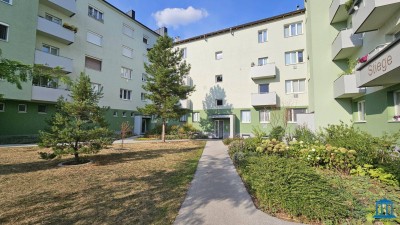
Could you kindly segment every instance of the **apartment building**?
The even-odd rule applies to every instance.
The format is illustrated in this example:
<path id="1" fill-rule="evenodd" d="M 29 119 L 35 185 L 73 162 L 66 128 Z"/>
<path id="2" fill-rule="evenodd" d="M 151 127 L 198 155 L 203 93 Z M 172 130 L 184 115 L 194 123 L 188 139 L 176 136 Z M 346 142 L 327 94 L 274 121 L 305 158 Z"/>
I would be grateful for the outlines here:
<path id="1" fill-rule="evenodd" d="M 176 46 L 184 51 L 185 60 L 192 65 L 186 83 L 197 86 L 195 92 L 186 100 L 180 101 L 183 106 L 191 109 L 192 113 L 186 117 L 182 118 L 215 138 L 232 137 L 236 135 L 250 136 L 254 127 L 258 127 L 267 130 L 271 129 L 271 109 L 286 108 L 288 112 L 289 128 L 293 129 L 300 120 L 307 122 L 307 115 L 299 116 L 306 113 L 308 109 L 307 54 L 306 43 L 305 10 L 291 12 L 213 32 L 176 42 Z"/>
<path id="2" fill-rule="evenodd" d="M 400 127 L 400 84 L 400 0 L 335 0 L 329 1 L 305 0 L 306 9 L 307 45 L 309 63 L 309 101 L 310 105 L 309 110 L 314 113 L 315 127 L 322 127 L 328 124 L 337 124 L 340 120 L 355 126 L 374 135 L 380 135 L 384 132 L 398 131 Z"/>
<path id="3" fill-rule="evenodd" d="M 143 94 L 142 85 L 146 80 L 146 76 L 143 64 L 148 61 L 146 57 L 148 49 L 152 47 L 161 33 L 167 29 L 160 29 L 157 33 L 135 20 L 135 12 L 132 10 L 126 13 L 121 11 L 106 1 L 100 0 L 0 0 L 0 47 L 5 58 L 16 60 L 26 64 L 41 64 L 52 68 L 59 66 L 70 78 L 75 79 L 82 71 L 91 77 L 93 89 L 98 90 L 103 89 L 104 96 L 100 102 L 101 106 L 110 107 L 106 116 L 113 130 L 118 130 L 123 121 L 137 122 L 136 129 L 140 132 L 145 132 L 147 128 L 146 119 L 139 115 L 136 109 L 146 104 Z M 0 136 L 25 135 L 33 135 L 46 126 L 45 120 L 49 118 L 54 111 L 55 103 L 60 96 L 68 97 L 68 87 L 57 81 L 38 78 L 23 84 L 21 91 L 6 81 L 0 81 L 0 93 L 4 94 L 4 98 L 0 103 Z"/>

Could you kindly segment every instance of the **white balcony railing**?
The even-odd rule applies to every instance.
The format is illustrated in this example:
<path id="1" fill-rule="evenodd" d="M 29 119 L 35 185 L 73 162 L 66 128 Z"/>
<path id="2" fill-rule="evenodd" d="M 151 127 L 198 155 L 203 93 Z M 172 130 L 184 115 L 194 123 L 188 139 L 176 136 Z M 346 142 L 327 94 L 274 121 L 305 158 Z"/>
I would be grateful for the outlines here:
<path id="1" fill-rule="evenodd" d="M 276 92 L 270 92 L 268 93 L 257 93 L 251 94 L 251 105 L 254 106 L 275 106 L 277 103 L 277 96 Z"/>
<path id="2" fill-rule="evenodd" d="M 55 55 L 38 50 L 36 50 L 35 53 L 35 64 L 40 64 L 51 68 L 60 67 L 61 67 L 63 72 L 69 73 L 73 72 L 73 60 L 69 58 L 64 57 Z"/>
<path id="3" fill-rule="evenodd" d="M 268 64 L 257 66 L 252 66 L 250 69 L 250 73 L 252 80 L 257 79 L 274 78 L 276 75 L 276 67 L 275 63 L 266 63 Z"/>
<path id="4" fill-rule="evenodd" d="M 351 28 L 349 29 L 345 29 L 340 31 L 332 44 L 332 59 L 334 60 L 345 59 L 349 57 L 354 54 L 356 50 L 360 48 L 363 44 L 363 38 L 362 34 L 353 34 L 353 30 Z"/>
<path id="5" fill-rule="evenodd" d="M 344 75 L 340 77 L 334 81 L 334 97 L 337 98 L 354 98 L 359 97 L 365 94 L 366 89 L 364 88 L 358 88 L 356 82 L 356 74 L 353 74 L 349 75 Z"/>
<path id="6" fill-rule="evenodd" d="M 330 7 L 329 11 L 329 15 L 331 24 L 344 21 L 349 17 L 349 15 L 346 9 L 345 4 L 348 1 L 346 0 L 333 0 Z"/>
<path id="7" fill-rule="evenodd" d="M 50 21 L 44 18 L 40 17 L 38 17 L 38 25 L 37 30 L 43 34 L 44 35 L 55 39 L 60 42 L 67 44 L 72 44 L 75 40 L 75 35 L 74 31 L 72 31 L 63 27 L 59 24 Z"/>
<path id="8" fill-rule="evenodd" d="M 36 86 L 32 86 L 32 100 L 37 101 L 52 102 L 56 102 L 60 96 L 63 96 L 65 98 L 70 99 L 69 95 L 70 93 L 71 92 L 63 89 L 57 89 L 45 87 Z"/>

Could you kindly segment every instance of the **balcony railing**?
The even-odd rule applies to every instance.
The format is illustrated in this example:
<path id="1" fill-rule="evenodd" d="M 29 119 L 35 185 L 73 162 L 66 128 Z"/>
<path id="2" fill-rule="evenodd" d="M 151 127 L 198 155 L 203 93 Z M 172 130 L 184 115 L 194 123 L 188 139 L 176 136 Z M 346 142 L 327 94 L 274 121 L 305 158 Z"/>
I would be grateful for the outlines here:
<path id="1" fill-rule="evenodd" d="M 358 88 L 356 82 L 356 74 L 353 74 L 349 75 L 344 75 L 340 77 L 334 81 L 334 97 L 337 98 L 354 98 L 359 97 L 366 93 L 366 89 L 364 88 Z"/>
<path id="2" fill-rule="evenodd" d="M 40 4 L 41 3 L 66 15 L 70 17 L 74 16 L 76 14 L 77 10 L 76 4 L 76 0 L 40 0 Z"/>
<path id="3" fill-rule="evenodd" d="M 277 96 L 276 92 L 271 92 L 267 93 L 257 93 L 251 94 L 251 105 L 255 107 L 260 106 L 275 106 L 277 103 Z"/>
<path id="4" fill-rule="evenodd" d="M 250 69 L 250 73 L 251 77 L 253 80 L 257 79 L 274 78 L 276 75 L 276 67 L 275 63 L 267 63 L 267 64 L 256 66 L 252 66 Z"/>
<path id="5" fill-rule="evenodd" d="M 44 35 L 66 44 L 72 44 L 75 40 L 75 35 L 74 31 L 72 31 L 63 27 L 59 24 L 53 22 L 41 17 L 38 17 L 38 25 L 37 30 Z"/>
<path id="6" fill-rule="evenodd" d="M 72 73 L 73 71 L 73 60 L 69 58 L 64 57 L 55 55 L 38 50 L 36 50 L 35 53 L 35 64 L 39 64 L 52 68 L 58 67 L 62 68 L 61 70 L 67 73 Z"/>
<path id="7" fill-rule="evenodd" d="M 346 0 L 333 0 L 330 7 L 329 14 L 331 24 L 344 21 L 349 17 L 348 13 L 346 9 L 345 4 L 348 1 Z"/>
<path id="8" fill-rule="evenodd" d="M 360 48 L 363 44 L 363 38 L 362 34 L 353 34 L 353 30 L 351 28 L 349 29 L 345 29 L 340 31 L 332 44 L 332 59 L 334 60 L 345 59 L 349 57 L 354 54 L 356 50 Z"/>
<path id="9" fill-rule="evenodd" d="M 183 100 L 180 100 L 180 102 L 181 108 L 186 109 L 191 109 L 191 100 L 187 99 Z"/>
<path id="10" fill-rule="evenodd" d="M 70 99 L 69 95 L 70 93 L 70 91 L 62 89 L 58 89 L 45 87 L 37 86 L 32 86 L 32 100 L 36 101 L 51 102 L 56 102 L 60 96 L 63 96 L 65 98 Z"/>

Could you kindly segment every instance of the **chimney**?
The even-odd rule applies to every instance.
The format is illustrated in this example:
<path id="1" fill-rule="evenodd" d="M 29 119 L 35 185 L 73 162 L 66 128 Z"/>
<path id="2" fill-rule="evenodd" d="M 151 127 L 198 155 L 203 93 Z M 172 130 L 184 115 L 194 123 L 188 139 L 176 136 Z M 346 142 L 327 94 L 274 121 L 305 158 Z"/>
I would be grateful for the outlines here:
<path id="1" fill-rule="evenodd" d="M 300 6 L 298 4 L 297 6 L 297 10 L 300 10 Z"/>
<path id="2" fill-rule="evenodd" d="M 133 10 L 131 10 L 126 13 L 129 17 L 130 17 L 135 20 L 135 11 Z"/>
<path id="3" fill-rule="evenodd" d="M 161 36 L 165 36 L 168 35 L 168 31 L 166 27 L 162 27 L 154 31 L 157 33 Z"/>

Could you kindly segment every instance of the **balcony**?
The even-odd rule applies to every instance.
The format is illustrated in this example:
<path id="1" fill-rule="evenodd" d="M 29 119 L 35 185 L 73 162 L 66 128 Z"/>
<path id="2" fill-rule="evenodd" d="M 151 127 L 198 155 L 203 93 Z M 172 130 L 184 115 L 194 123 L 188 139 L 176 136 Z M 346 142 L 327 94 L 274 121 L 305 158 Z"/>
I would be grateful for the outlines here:
<path id="1" fill-rule="evenodd" d="M 392 17 L 392 15 L 400 10 L 400 0 L 355 0 L 355 4 L 351 10 L 352 13 L 353 11 L 352 22 L 355 33 L 360 33 L 379 29 L 381 27 Z"/>
<path id="2" fill-rule="evenodd" d="M 340 31 L 336 38 L 332 44 L 332 59 L 334 60 L 345 59 L 349 57 L 355 53 L 363 44 L 363 38 L 362 34 L 353 34 L 353 30 L 351 29 L 346 29 L 341 31 Z"/>
<path id="3" fill-rule="evenodd" d="M 43 65 L 47 67 L 53 68 L 57 67 L 57 66 L 62 68 L 61 70 L 67 73 L 72 73 L 73 69 L 73 60 L 68 58 L 50 54 L 36 49 L 35 54 L 35 64 L 39 64 Z"/>
<path id="4" fill-rule="evenodd" d="M 344 21 L 349 17 L 349 15 L 345 7 L 345 2 L 346 4 L 347 0 L 333 0 L 331 4 L 329 12 L 329 16 L 331 24 Z"/>
<path id="5" fill-rule="evenodd" d="M 357 75 L 357 87 L 365 87 L 380 86 L 391 85 L 400 83 L 400 39 L 398 39 L 387 45 L 379 51 L 375 50 L 369 54 L 366 62 L 358 66 L 357 69 L 359 72 Z"/>
<path id="6" fill-rule="evenodd" d="M 251 77 L 253 80 L 258 79 L 275 78 L 276 74 L 276 68 L 275 63 L 268 63 L 268 64 L 257 66 L 252 66 L 250 69 L 250 73 Z"/>
<path id="7" fill-rule="evenodd" d="M 38 17 L 38 26 L 37 28 L 38 32 L 39 32 L 45 36 L 56 39 L 56 40 L 65 44 L 72 44 L 75 40 L 75 36 L 74 32 L 70 30 L 65 28 L 58 24 L 45 19 L 41 17 Z"/>
<path id="8" fill-rule="evenodd" d="M 334 98 L 356 98 L 361 96 L 365 94 L 366 90 L 365 88 L 358 88 L 356 82 L 356 74 L 352 74 L 350 75 L 344 75 L 340 77 L 334 81 Z"/>
<path id="9" fill-rule="evenodd" d="M 183 100 L 180 100 L 180 102 L 181 108 L 186 109 L 191 109 L 191 100 L 187 99 Z"/>
<path id="10" fill-rule="evenodd" d="M 60 96 L 63 96 L 65 98 L 70 99 L 69 95 L 70 93 L 71 92 L 63 89 L 57 89 L 45 87 L 36 86 L 32 86 L 32 100 L 35 101 L 54 102 L 56 102 Z"/>
<path id="11" fill-rule="evenodd" d="M 253 107 L 262 106 L 275 106 L 277 103 L 277 94 L 274 92 L 271 92 L 267 93 L 255 93 L 251 95 L 251 104 Z"/>
<path id="12" fill-rule="evenodd" d="M 40 0 L 40 3 L 45 5 L 62 13 L 67 16 L 71 17 L 75 15 L 77 10 L 76 4 L 76 0 Z"/>

